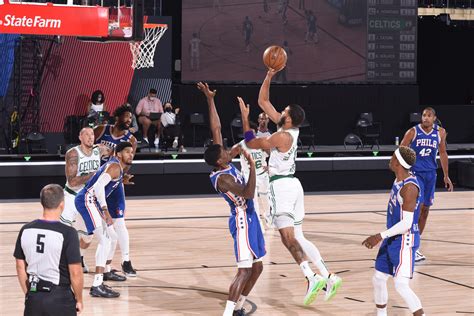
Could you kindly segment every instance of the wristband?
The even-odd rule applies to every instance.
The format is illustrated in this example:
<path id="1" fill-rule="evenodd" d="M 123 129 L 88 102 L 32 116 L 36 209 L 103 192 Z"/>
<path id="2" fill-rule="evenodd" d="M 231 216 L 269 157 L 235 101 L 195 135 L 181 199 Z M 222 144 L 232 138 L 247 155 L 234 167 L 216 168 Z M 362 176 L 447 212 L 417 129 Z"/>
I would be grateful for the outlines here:
<path id="1" fill-rule="evenodd" d="M 244 133 L 244 138 L 246 143 L 247 143 L 256 138 L 254 131 L 250 130 Z"/>

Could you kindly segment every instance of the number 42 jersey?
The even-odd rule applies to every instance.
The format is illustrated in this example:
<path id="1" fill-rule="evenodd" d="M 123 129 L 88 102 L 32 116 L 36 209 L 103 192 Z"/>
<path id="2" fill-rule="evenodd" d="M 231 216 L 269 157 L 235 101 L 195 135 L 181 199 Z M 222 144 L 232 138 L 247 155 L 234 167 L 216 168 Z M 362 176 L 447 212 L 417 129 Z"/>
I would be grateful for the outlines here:
<path id="1" fill-rule="evenodd" d="M 433 129 L 427 133 L 422 129 L 421 124 L 419 124 L 414 127 L 415 131 L 415 136 L 411 143 L 411 147 L 416 153 L 416 162 L 411 171 L 420 172 L 433 171 L 437 169 L 437 165 L 436 158 L 438 153 L 439 145 L 441 139 L 439 133 L 439 126 L 435 124 L 433 125 Z"/>

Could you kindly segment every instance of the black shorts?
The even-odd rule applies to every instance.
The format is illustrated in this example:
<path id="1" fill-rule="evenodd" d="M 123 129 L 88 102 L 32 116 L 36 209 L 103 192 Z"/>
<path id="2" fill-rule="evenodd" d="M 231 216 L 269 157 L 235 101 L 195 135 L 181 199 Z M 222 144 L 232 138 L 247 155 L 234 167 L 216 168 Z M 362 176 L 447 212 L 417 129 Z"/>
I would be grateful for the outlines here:
<path id="1" fill-rule="evenodd" d="M 70 286 L 56 286 L 49 292 L 28 292 L 25 298 L 25 305 L 24 316 L 53 316 L 57 315 L 68 316 L 77 315 L 76 308 L 76 300 Z"/>

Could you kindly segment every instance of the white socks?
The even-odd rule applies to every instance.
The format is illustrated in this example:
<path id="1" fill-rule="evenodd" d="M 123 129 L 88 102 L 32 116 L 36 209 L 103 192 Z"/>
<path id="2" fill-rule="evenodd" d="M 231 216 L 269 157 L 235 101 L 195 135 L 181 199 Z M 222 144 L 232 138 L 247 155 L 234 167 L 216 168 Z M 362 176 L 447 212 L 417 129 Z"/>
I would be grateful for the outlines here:
<path id="1" fill-rule="evenodd" d="M 118 243 L 120 247 L 122 258 L 122 262 L 125 261 L 130 261 L 129 254 L 129 235 L 128 230 L 125 224 L 124 218 L 119 218 L 114 221 L 114 228 L 117 235 L 118 241 Z"/>
<path id="2" fill-rule="evenodd" d="M 236 305 L 236 302 L 234 302 L 227 300 L 226 306 L 224 311 L 223 316 L 232 316 Z"/>
<path id="3" fill-rule="evenodd" d="M 95 274 L 93 282 L 93 286 L 95 287 L 100 286 L 103 282 L 103 274 Z"/>
<path id="4" fill-rule="evenodd" d="M 314 276 L 314 272 L 311 269 L 309 265 L 308 261 L 303 261 L 300 265 L 300 267 L 302 271 L 306 278 L 310 279 L 310 278 Z"/>
<path id="5" fill-rule="evenodd" d="M 316 266 L 320 272 L 321 275 L 325 278 L 329 278 L 329 273 L 325 264 L 317 247 L 311 242 L 305 238 L 303 232 L 302 225 L 296 225 L 294 228 L 295 237 L 299 243 L 304 252 L 311 260 Z"/>
<path id="6" fill-rule="evenodd" d="M 377 316 L 387 316 L 387 309 L 386 307 L 384 308 L 377 308 Z"/>
<path id="7" fill-rule="evenodd" d="M 240 296 L 236 304 L 235 309 L 235 310 L 239 310 L 242 309 L 247 297 L 247 296 L 240 295 Z"/>

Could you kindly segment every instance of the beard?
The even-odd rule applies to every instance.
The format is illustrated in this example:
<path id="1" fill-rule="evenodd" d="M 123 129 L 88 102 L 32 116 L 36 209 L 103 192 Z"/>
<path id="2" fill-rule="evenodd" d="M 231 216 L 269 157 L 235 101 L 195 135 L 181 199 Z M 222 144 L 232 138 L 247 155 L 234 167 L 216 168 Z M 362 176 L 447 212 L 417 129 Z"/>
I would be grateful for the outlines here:
<path id="1" fill-rule="evenodd" d="M 277 124 L 277 125 L 280 129 L 285 123 L 285 121 L 286 117 L 282 115 L 280 118 L 280 119 Z"/>
<path id="2" fill-rule="evenodd" d="M 117 125 L 117 127 L 121 130 L 127 130 L 129 129 L 129 125 L 124 122 L 119 122 Z"/>

